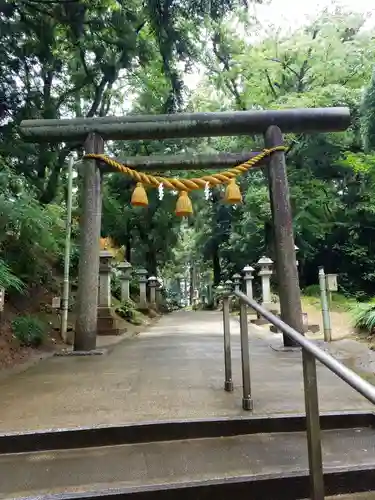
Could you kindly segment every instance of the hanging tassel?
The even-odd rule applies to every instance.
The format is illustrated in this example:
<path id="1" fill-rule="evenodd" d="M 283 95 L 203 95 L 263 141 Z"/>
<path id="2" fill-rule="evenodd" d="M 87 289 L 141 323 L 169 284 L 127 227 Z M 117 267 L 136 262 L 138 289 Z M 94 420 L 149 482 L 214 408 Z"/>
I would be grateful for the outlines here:
<path id="1" fill-rule="evenodd" d="M 145 207 L 148 206 L 148 200 L 146 191 L 142 183 L 138 182 L 132 194 L 131 200 L 131 204 L 134 206 L 141 206 Z"/>
<path id="2" fill-rule="evenodd" d="M 193 212 L 192 204 L 187 192 L 188 191 L 180 191 L 180 193 L 177 201 L 176 206 L 175 214 L 178 216 L 187 216 L 192 214 Z"/>
<path id="3" fill-rule="evenodd" d="M 234 178 L 232 178 L 226 188 L 225 195 L 225 201 L 230 204 L 237 204 L 242 202 L 242 197 L 240 189 Z"/>

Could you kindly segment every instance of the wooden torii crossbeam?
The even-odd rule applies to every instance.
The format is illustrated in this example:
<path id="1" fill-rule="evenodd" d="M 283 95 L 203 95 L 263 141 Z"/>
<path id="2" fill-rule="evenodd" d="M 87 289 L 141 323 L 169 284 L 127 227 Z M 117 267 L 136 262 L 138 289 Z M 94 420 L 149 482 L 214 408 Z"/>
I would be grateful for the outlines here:
<path id="1" fill-rule="evenodd" d="M 337 107 L 333 108 L 321 108 L 176 114 L 170 115 L 130 115 L 123 117 L 112 117 L 26 120 L 21 123 L 21 133 L 26 141 L 37 143 L 84 142 L 86 154 L 90 153 L 103 154 L 105 140 L 139 140 L 196 137 L 263 135 L 266 149 L 283 145 L 282 133 L 304 133 L 335 132 L 346 130 L 350 124 L 350 112 L 348 108 Z M 87 159 L 83 177 L 83 194 L 77 310 L 74 349 L 78 351 L 89 351 L 96 349 L 99 259 L 99 245 L 102 207 L 101 172 L 97 161 Z M 298 331 L 303 332 L 301 303 L 295 254 L 293 230 L 284 152 L 280 151 L 273 154 L 268 161 L 270 197 L 274 229 L 276 268 L 280 292 L 281 319 Z M 170 157 L 125 159 L 127 164 L 141 170 L 156 170 L 194 168 L 222 168 L 238 164 L 251 158 L 255 153 L 234 153 L 214 156 L 199 155 L 188 158 L 181 155 Z M 284 345 L 290 345 L 289 338 L 284 338 Z"/>

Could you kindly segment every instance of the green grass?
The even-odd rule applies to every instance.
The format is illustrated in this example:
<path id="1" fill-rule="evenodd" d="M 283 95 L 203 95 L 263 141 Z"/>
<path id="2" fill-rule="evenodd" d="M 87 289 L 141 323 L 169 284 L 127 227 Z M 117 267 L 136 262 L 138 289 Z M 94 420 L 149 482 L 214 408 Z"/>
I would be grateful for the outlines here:
<path id="1" fill-rule="evenodd" d="M 359 303 L 355 299 L 347 297 L 337 292 L 333 292 L 331 295 L 332 300 L 330 304 L 330 310 L 338 312 L 349 312 Z M 315 307 L 319 310 L 321 307 L 320 296 L 312 295 L 309 294 L 307 295 L 303 292 L 302 300 L 303 298 L 304 303 Z"/>
<path id="2" fill-rule="evenodd" d="M 331 295 L 330 310 L 338 312 L 348 312 L 352 319 L 353 326 L 358 329 L 371 334 L 375 332 L 375 298 L 367 302 L 359 302 L 352 298 L 349 298 L 337 292 L 333 292 Z M 321 306 L 319 292 L 319 287 L 315 285 L 312 285 L 302 292 L 304 293 L 302 299 L 304 303 L 315 307 L 320 310 Z"/>

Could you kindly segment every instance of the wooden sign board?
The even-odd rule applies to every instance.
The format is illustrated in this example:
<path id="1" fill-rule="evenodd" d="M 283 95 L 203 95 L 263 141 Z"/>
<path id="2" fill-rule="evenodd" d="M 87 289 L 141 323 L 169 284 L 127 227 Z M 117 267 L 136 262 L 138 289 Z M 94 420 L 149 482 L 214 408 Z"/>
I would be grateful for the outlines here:
<path id="1" fill-rule="evenodd" d="M 326 274 L 326 284 L 328 291 L 338 291 L 337 274 Z"/>
<path id="2" fill-rule="evenodd" d="M 52 300 L 52 308 L 55 309 L 60 309 L 61 307 L 61 297 L 53 297 Z"/>

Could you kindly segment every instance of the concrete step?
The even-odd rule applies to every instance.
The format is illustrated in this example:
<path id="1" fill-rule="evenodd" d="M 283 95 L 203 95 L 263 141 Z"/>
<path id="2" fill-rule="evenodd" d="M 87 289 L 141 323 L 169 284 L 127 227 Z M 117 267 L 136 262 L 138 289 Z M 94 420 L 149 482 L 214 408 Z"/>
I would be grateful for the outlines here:
<path id="1" fill-rule="evenodd" d="M 347 495 L 338 495 L 334 496 L 326 497 L 326 500 L 375 500 L 375 491 L 371 491 L 373 492 L 366 492 Z"/>
<path id="2" fill-rule="evenodd" d="M 280 499 L 291 500 L 307 497 L 309 485 L 306 440 L 306 432 L 271 432 L 232 436 L 146 442 L 110 446 L 15 453 L 4 453 L 0 455 L 0 499 L 25 497 L 40 498 L 44 495 L 57 495 L 49 498 L 65 498 L 86 499 L 100 496 L 101 500 L 123 498 L 152 499 L 226 499 L 233 495 L 237 500 Z M 355 491 L 362 489 L 375 489 L 375 430 L 371 427 L 358 427 L 326 430 L 322 432 L 327 494 Z"/>

